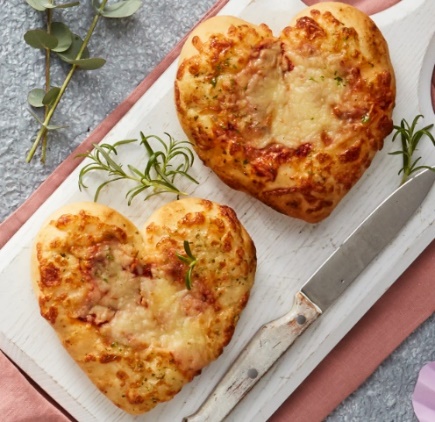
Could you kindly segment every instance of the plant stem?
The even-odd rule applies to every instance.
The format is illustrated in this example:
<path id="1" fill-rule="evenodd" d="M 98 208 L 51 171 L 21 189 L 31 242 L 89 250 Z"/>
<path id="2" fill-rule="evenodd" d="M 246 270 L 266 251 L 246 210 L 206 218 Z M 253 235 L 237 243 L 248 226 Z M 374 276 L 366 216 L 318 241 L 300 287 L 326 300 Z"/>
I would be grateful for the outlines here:
<path id="1" fill-rule="evenodd" d="M 45 117 L 44 121 L 28 154 L 26 158 L 26 162 L 29 163 L 32 159 L 34 155 L 39 144 L 47 134 L 49 129 L 49 124 L 54 113 L 65 91 L 71 80 L 78 65 L 73 64 L 63 83 L 57 96 L 54 102 L 51 106 L 48 112 Z M 90 27 L 83 41 L 83 43 L 76 57 L 76 60 L 79 60 L 82 56 L 101 16 L 100 12 L 103 10 L 108 0 L 102 0 L 101 5 L 94 17 Z"/>
<path id="2" fill-rule="evenodd" d="M 408 171 L 404 170 L 402 176 L 401 180 L 400 185 L 404 184 L 407 180 L 410 174 Z"/>
<path id="3" fill-rule="evenodd" d="M 47 48 L 45 51 L 45 89 L 47 93 L 50 89 L 51 81 L 50 69 L 51 63 L 51 51 Z M 45 163 L 47 143 L 47 132 L 46 130 L 42 137 L 42 143 L 41 162 Z M 52 8 L 46 9 L 47 23 L 47 33 L 51 35 L 52 13 Z M 48 114 L 49 110 L 49 106 L 47 104 L 44 108 L 44 117 L 46 118 Z M 53 0 L 49 0 L 49 4 L 53 4 Z"/>

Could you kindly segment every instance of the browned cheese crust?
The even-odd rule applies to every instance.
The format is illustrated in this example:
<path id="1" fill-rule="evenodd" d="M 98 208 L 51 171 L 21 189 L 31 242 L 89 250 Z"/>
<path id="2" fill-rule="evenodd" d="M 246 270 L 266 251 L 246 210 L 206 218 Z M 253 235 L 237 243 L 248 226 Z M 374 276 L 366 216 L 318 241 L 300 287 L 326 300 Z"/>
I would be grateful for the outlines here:
<path id="1" fill-rule="evenodd" d="M 337 2 L 319 4 L 305 10 L 276 38 L 265 24 L 257 26 L 234 17 L 220 16 L 204 22 L 192 33 L 182 50 L 175 85 L 176 107 L 181 124 L 200 158 L 230 187 L 247 192 L 281 213 L 313 223 L 321 221 L 327 217 L 370 165 L 376 152 L 382 148 L 384 138 L 393 130 L 392 113 L 395 100 L 395 79 L 386 42 L 373 20 L 353 7 Z"/>
<path id="2" fill-rule="evenodd" d="M 132 414 L 144 413 L 157 404 L 169 400 L 205 366 L 218 357 L 231 339 L 240 314 L 247 303 L 256 268 L 256 254 L 254 244 L 232 209 L 206 200 L 190 198 L 170 203 L 158 210 L 148 221 L 142 234 L 129 220 L 110 208 L 93 203 L 80 203 L 69 205 L 58 211 L 40 231 L 36 239 L 32 261 L 34 286 L 42 315 L 56 331 L 64 347 L 95 384 L 115 405 Z M 192 252 L 198 261 L 192 273 L 192 289 L 187 290 L 184 278 L 188 267 L 177 256 L 186 254 L 182 243 L 189 240 Z"/>

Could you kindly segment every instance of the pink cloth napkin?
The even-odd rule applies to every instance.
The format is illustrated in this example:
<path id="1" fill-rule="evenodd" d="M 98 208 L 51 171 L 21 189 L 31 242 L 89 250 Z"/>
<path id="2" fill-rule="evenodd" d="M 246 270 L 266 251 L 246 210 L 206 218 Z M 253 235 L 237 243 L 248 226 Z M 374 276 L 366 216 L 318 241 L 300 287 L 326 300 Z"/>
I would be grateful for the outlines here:
<path id="1" fill-rule="evenodd" d="M 433 293 L 433 275 L 435 271 L 435 243 L 434 241 L 408 270 L 373 307 L 356 326 L 338 345 L 281 407 L 271 419 L 271 422 L 291 422 L 321 421 L 343 400 L 357 388 L 398 345 L 435 310 L 435 297 Z M 75 158 L 79 152 L 84 152 L 94 143 L 98 143 L 145 92 L 175 58 L 179 51 L 183 40 L 166 58 L 132 93 L 82 144 L 71 156 L 66 159 L 26 202 L 23 206 L 1 225 L 0 236 L 0 248 L 4 245 L 8 240 L 30 216 L 50 195 L 79 163 Z M 44 394 L 38 391 L 4 355 L 0 353 L 0 421 L 11 422 L 63 422 L 70 421 Z M 343 0 L 342 2 L 354 5 L 369 14 L 388 8 L 400 0 Z M 204 18 L 214 15 L 229 0 L 219 0 Z M 321 2 L 317 0 L 304 0 L 305 4 L 310 5 Z M 434 77 L 432 91 L 435 104 L 435 79 Z M 408 305 L 401 307 L 400 302 Z"/>
<path id="2" fill-rule="evenodd" d="M 9 360 L 0 352 L 0 420 L 4 422 L 69 422 L 70 420 L 41 394 L 35 388 Z"/>

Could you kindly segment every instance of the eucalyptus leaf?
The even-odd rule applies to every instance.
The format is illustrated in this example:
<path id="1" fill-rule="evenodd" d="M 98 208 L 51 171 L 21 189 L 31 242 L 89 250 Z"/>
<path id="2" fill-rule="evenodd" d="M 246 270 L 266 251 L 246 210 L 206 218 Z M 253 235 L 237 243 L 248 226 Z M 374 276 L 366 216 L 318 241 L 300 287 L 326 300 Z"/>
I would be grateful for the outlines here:
<path id="1" fill-rule="evenodd" d="M 79 5 L 81 3 L 78 1 L 68 3 L 60 4 L 55 4 L 47 3 L 47 1 L 44 2 L 46 8 L 57 9 L 62 9 L 74 7 Z"/>
<path id="2" fill-rule="evenodd" d="M 123 18 L 128 17 L 132 15 L 140 8 L 142 1 L 140 0 L 122 0 L 113 4 L 107 5 L 99 12 L 103 17 L 110 18 Z"/>
<path id="3" fill-rule="evenodd" d="M 86 59 L 66 60 L 69 64 L 75 65 L 79 67 L 84 70 L 94 70 L 102 67 L 106 62 L 106 60 L 102 58 L 84 58 Z"/>
<path id="4" fill-rule="evenodd" d="M 46 9 L 45 4 L 48 2 L 45 0 L 26 0 L 27 3 L 33 8 L 38 11 L 45 11 Z"/>
<path id="5" fill-rule="evenodd" d="M 58 42 L 56 37 L 47 33 L 45 30 L 39 29 L 28 30 L 24 35 L 24 39 L 27 44 L 34 48 L 41 49 L 53 49 L 57 46 Z"/>
<path id="6" fill-rule="evenodd" d="M 72 42 L 70 46 L 66 51 L 60 52 L 57 53 L 60 58 L 64 61 L 68 63 L 71 63 L 71 61 L 76 60 L 79 52 L 83 44 L 83 40 L 77 35 L 76 34 L 72 34 Z M 84 59 L 89 57 L 89 52 L 87 48 L 86 47 L 84 51 L 82 54 L 81 59 Z"/>
<path id="7" fill-rule="evenodd" d="M 99 8 L 101 7 L 100 1 L 98 0 L 92 0 L 91 2 L 92 6 L 97 13 L 99 12 Z"/>
<path id="8" fill-rule="evenodd" d="M 101 6 L 101 4 L 99 0 L 92 0 L 91 2 L 92 6 L 97 13 L 98 13 L 99 9 Z"/>
<path id="9" fill-rule="evenodd" d="M 58 52 L 63 52 L 67 50 L 71 46 L 73 39 L 73 35 L 68 27 L 64 24 L 60 22 L 53 22 L 51 25 L 51 34 L 56 37 L 58 42 L 56 47 L 51 50 Z"/>
<path id="10" fill-rule="evenodd" d="M 29 104 L 30 105 L 34 107 L 42 107 L 44 106 L 43 99 L 46 93 L 44 89 L 40 88 L 36 88 L 31 90 L 28 94 L 27 100 Z"/>
<path id="11" fill-rule="evenodd" d="M 48 131 L 53 131 L 66 128 L 69 127 L 66 125 L 57 125 L 47 124 L 46 126 L 42 120 L 43 119 L 40 119 L 38 115 L 31 110 L 29 110 L 30 114 L 36 119 L 41 126 L 41 130 L 43 128 Z"/>
<path id="12" fill-rule="evenodd" d="M 56 99 L 59 94 L 60 90 L 60 88 L 58 87 L 51 87 L 49 91 L 46 93 L 45 94 L 42 100 L 43 105 L 48 106 L 52 105 Z"/>
<path id="13" fill-rule="evenodd" d="M 36 113 L 34 113 L 30 108 L 29 111 L 30 113 L 40 125 L 43 126 L 43 122 Z"/>
<path id="14" fill-rule="evenodd" d="M 40 11 L 44 11 L 47 9 L 61 9 L 70 8 L 78 5 L 81 3 L 78 1 L 71 2 L 67 3 L 59 4 L 52 3 L 46 0 L 26 0 L 27 3 L 36 10 Z"/>
<path id="15" fill-rule="evenodd" d="M 68 125 L 47 125 L 46 127 L 48 131 L 54 131 L 56 130 L 68 128 Z"/>

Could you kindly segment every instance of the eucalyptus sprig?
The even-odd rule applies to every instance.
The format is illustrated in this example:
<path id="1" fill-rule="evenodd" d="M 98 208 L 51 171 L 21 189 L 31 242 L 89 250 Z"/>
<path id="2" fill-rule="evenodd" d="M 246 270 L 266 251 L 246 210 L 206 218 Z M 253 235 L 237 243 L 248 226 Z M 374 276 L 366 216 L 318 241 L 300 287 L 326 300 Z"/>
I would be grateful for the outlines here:
<path id="1" fill-rule="evenodd" d="M 424 127 L 418 130 L 416 128 L 419 119 L 423 117 L 423 115 L 417 115 L 414 119 L 411 125 L 404 119 L 402 119 L 400 126 L 394 125 L 395 133 L 392 139 L 393 143 L 397 137 L 400 136 L 402 149 L 389 154 L 392 155 L 402 155 L 403 162 L 403 166 L 399 172 L 402 176 L 401 185 L 409 178 L 409 176 L 413 173 L 419 170 L 428 169 L 435 171 L 435 166 L 419 165 L 418 164 L 422 157 L 414 158 L 414 154 L 421 139 L 426 135 L 432 142 L 435 147 L 435 140 L 430 131 L 434 125 L 432 124 Z"/>
<path id="2" fill-rule="evenodd" d="M 183 262 L 184 263 L 188 265 L 188 270 L 186 271 L 185 278 L 185 284 L 187 289 L 191 291 L 192 285 L 192 274 L 193 270 L 197 263 L 197 258 L 193 255 L 190 247 L 190 243 L 186 240 L 184 240 L 183 245 L 185 252 L 187 256 L 182 255 L 177 253 L 177 258 Z"/>
<path id="3" fill-rule="evenodd" d="M 187 141 L 177 141 L 167 133 L 168 142 L 155 135 L 146 136 L 141 132 L 140 144 L 144 147 L 148 158 L 142 171 L 131 165 L 127 165 L 127 170 L 124 170 L 123 165 L 114 160 L 114 156 L 118 155 L 118 150 L 121 146 L 137 142 L 137 139 L 124 140 L 111 144 L 94 145 L 94 150 L 89 153 L 79 155 L 92 161 L 83 167 L 79 174 L 79 189 L 87 188 L 83 180 L 87 174 L 94 171 L 101 171 L 107 173 L 109 178 L 98 186 L 93 199 L 97 201 L 101 190 L 110 183 L 121 180 L 129 180 L 135 182 L 135 186 L 130 189 L 126 194 L 129 206 L 137 195 L 147 190 L 152 190 L 144 199 L 165 192 L 173 193 L 177 195 L 187 195 L 175 186 L 175 179 L 179 176 L 184 177 L 197 184 L 198 183 L 188 172 L 194 161 L 194 155 L 187 145 L 191 144 Z M 150 139 L 156 141 L 160 149 L 151 147 Z"/>
<path id="4" fill-rule="evenodd" d="M 26 158 L 27 163 L 31 161 L 38 147 L 42 143 L 41 161 L 45 163 L 46 155 L 46 144 L 48 132 L 66 126 L 52 125 L 51 120 L 55 111 L 69 84 L 75 71 L 79 69 L 86 70 L 93 70 L 101 67 L 106 63 L 105 59 L 97 57 L 90 57 L 87 46 L 100 18 L 122 18 L 130 16 L 136 12 L 141 4 L 141 0 L 123 0 L 108 4 L 108 0 L 92 0 L 92 6 L 95 13 L 89 28 L 84 39 L 69 29 L 67 25 L 60 22 L 53 22 L 53 11 L 57 9 L 69 9 L 80 5 L 78 1 L 62 3 L 56 3 L 52 0 L 25 0 L 35 10 L 46 13 L 46 29 L 37 28 L 27 31 L 24 36 L 25 42 L 32 47 L 44 51 L 45 55 L 45 87 L 32 89 L 28 94 L 28 104 L 36 108 L 43 107 L 45 111 L 43 119 L 39 118 L 35 113 L 31 112 L 41 126 Z M 52 54 L 56 55 L 60 60 L 72 66 L 64 81 L 60 86 L 52 86 L 50 72 Z"/>

